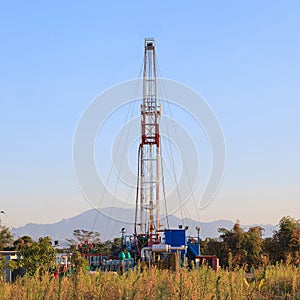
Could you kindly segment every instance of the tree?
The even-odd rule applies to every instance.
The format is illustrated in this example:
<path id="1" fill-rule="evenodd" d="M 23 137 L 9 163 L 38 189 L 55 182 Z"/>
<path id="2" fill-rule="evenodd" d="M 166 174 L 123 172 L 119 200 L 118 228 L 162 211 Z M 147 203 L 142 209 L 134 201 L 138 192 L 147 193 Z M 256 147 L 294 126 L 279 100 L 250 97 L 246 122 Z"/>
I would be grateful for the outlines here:
<path id="1" fill-rule="evenodd" d="M 225 245 L 226 253 L 229 259 L 229 253 L 232 257 L 232 262 L 233 266 L 242 265 L 246 264 L 246 255 L 247 255 L 245 247 L 245 236 L 244 231 L 240 226 L 240 224 L 238 220 L 234 225 L 233 229 L 232 230 L 228 230 L 224 228 L 220 228 L 219 231 L 221 233 L 220 238 L 224 243 Z"/>
<path id="2" fill-rule="evenodd" d="M 0 224 L 0 250 L 4 250 L 9 248 L 12 247 L 13 241 L 13 237 L 8 227 L 4 226 Z"/>
<path id="3" fill-rule="evenodd" d="M 276 240 L 274 239 L 274 235 L 273 237 L 269 237 L 264 239 L 264 246 L 263 244 L 264 253 L 268 258 L 269 263 L 274 264 L 278 261 L 280 261 L 281 254 L 278 250 L 278 244 Z"/>
<path id="4" fill-rule="evenodd" d="M 38 242 L 34 242 L 29 246 L 20 248 L 19 253 L 21 259 L 18 263 L 18 267 L 25 267 L 28 274 L 33 275 L 38 269 L 42 273 L 49 272 L 50 268 L 55 266 L 56 258 L 56 250 L 52 246 L 52 242 L 50 237 L 43 237 L 45 238 L 40 238 Z"/>
<path id="5" fill-rule="evenodd" d="M 233 230 L 228 230 L 224 228 L 220 228 L 219 231 L 221 233 L 220 238 L 222 240 L 223 244 L 221 249 L 223 250 L 222 261 L 226 260 L 228 263 L 229 257 L 232 257 L 232 266 L 242 266 L 246 265 L 249 267 L 256 267 L 262 263 L 263 240 L 262 238 L 263 228 L 258 226 L 250 227 L 246 233 L 241 227 L 238 221 L 234 225 Z M 224 253 L 226 258 L 224 260 Z"/>
<path id="6" fill-rule="evenodd" d="M 247 233 L 245 233 L 246 239 L 246 252 L 247 250 L 246 264 L 249 266 L 257 267 L 258 266 L 263 262 L 262 251 L 263 253 L 263 245 L 264 241 L 262 237 L 263 232 L 264 230 L 262 227 L 258 226 L 253 226 L 255 227 L 250 227 Z"/>
<path id="7" fill-rule="evenodd" d="M 297 220 L 289 216 L 286 216 L 280 219 L 279 226 L 279 230 L 275 231 L 273 237 L 270 239 L 266 239 L 264 247 L 266 252 L 269 254 L 269 258 L 272 263 L 274 263 L 277 261 L 286 261 L 290 260 L 294 263 L 299 263 L 300 238 L 300 224 L 299 220 Z M 273 250 L 276 249 L 276 251 Z"/>
<path id="8" fill-rule="evenodd" d="M 5 269 L 5 260 L 4 256 L 0 255 L 0 273 L 4 271 Z"/>
<path id="9" fill-rule="evenodd" d="M 72 253 L 71 260 L 72 264 L 75 265 L 76 271 L 80 272 L 81 271 L 87 266 L 88 266 L 88 260 L 81 256 L 80 252 L 76 251 Z"/>
<path id="10" fill-rule="evenodd" d="M 209 238 L 208 238 L 204 240 L 201 240 L 201 254 L 214 255 L 216 255 L 219 259 L 219 264 L 222 266 L 226 266 L 228 263 L 228 256 L 229 250 L 227 245 L 219 239 L 213 238 L 215 239 Z"/>
<path id="11" fill-rule="evenodd" d="M 26 248 L 31 246 L 34 241 L 33 240 L 30 236 L 23 236 L 14 241 L 13 245 L 15 250 L 18 250 L 22 248 Z"/>
<path id="12" fill-rule="evenodd" d="M 94 244 L 96 245 L 101 243 L 100 237 L 100 233 L 99 232 L 89 231 L 82 229 L 77 229 L 73 231 L 73 235 L 75 237 L 72 239 L 68 239 L 66 240 L 72 244 L 72 245 L 80 243 L 85 243 L 87 240 L 90 244 Z"/>
<path id="13" fill-rule="evenodd" d="M 111 244 L 111 255 L 116 256 L 118 256 L 121 250 L 122 244 L 122 239 L 120 238 L 114 238 L 114 239 Z"/>

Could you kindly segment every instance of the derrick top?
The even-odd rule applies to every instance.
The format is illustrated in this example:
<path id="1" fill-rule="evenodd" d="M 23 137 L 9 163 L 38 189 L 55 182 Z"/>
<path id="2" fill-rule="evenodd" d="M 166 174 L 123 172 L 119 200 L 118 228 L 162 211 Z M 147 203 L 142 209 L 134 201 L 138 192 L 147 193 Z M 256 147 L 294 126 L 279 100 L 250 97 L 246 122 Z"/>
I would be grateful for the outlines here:
<path id="1" fill-rule="evenodd" d="M 145 38 L 145 49 L 149 50 L 153 50 L 155 47 L 155 39 L 152 37 L 148 37 L 150 38 Z"/>

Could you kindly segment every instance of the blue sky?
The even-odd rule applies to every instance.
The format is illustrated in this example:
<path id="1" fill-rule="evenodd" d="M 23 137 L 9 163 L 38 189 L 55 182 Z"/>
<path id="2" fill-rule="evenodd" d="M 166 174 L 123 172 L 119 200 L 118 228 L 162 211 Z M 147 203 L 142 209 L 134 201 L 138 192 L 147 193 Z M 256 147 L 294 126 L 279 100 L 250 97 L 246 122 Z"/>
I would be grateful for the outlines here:
<path id="1" fill-rule="evenodd" d="M 140 1 L 121 2 L 77 1 L 22 2 L 0 3 L 0 104 L 0 134 L 1 148 L 0 189 L 1 209 L 6 211 L 8 217 L 2 216 L 2 222 L 10 226 L 18 226 L 29 222 L 48 223 L 72 216 L 91 208 L 80 192 L 76 182 L 72 162 L 72 142 L 77 123 L 84 109 L 97 94 L 115 84 L 138 76 L 143 56 L 143 38 L 149 36 L 155 36 L 157 42 L 158 62 L 163 76 L 186 84 L 201 94 L 217 114 L 225 135 L 227 152 L 226 170 L 222 186 L 213 203 L 200 213 L 201 221 L 220 219 L 239 220 L 243 223 L 276 223 L 286 214 L 300 219 L 299 197 L 300 193 L 300 121 L 300 53 L 300 5 L 298 1 L 180 1 L 154 1 L 147 3 Z"/>

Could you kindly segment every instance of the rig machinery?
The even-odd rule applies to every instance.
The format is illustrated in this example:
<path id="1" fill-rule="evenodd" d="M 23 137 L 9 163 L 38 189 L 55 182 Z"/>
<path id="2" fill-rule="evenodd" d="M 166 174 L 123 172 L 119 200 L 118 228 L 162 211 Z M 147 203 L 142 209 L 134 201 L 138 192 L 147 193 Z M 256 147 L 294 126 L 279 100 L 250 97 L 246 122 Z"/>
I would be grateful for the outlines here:
<path id="1" fill-rule="evenodd" d="M 197 237 L 188 237 L 187 232 L 188 226 L 179 225 L 177 229 L 163 228 L 160 217 L 161 187 L 161 145 L 160 126 L 161 106 L 158 97 L 157 66 L 156 61 L 156 47 L 154 38 L 146 38 L 144 46 L 143 79 L 143 97 L 141 107 L 141 132 L 140 143 L 138 151 L 138 168 L 135 219 L 133 236 L 126 235 L 125 230 L 122 230 L 122 251 L 130 252 L 135 261 L 139 260 L 150 265 L 158 265 L 159 267 L 176 269 L 181 265 L 193 261 L 197 265 L 206 259 L 215 269 L 217 266 L 217 259 L 213 256 L 200 257 L 200 238 L 199 234 L 200 228 L 196 227 L 197 233 Z"/>
<path id="2" fill-rule="evenodd" d="M 161 106 L 158 96 L 158 86 L 156 56 L 156 47 L 154 38 L 146 38 L 144 46 L 143 77 L 143 97 L 140 109 L 141 117 L 141 131 L 140 142 L 138 150 L 138 164 L 137 185 L 134 230 L 133 235 L 127 235 L 125 228 L 121 229 L 122 239 L 122 248 L 118 259 L 111 259 L 98 254 L 94 254 L 89 251 L 83 255 L 88 258 L 91 264 L 103 270 L 116 271 L 120 270 L 123 271 L 133 267 L 140 261 L 142 266 L 149 266 L 154 265 L 160 268 L 167 268 L 176 270 L 182 266 L 190 264 L 193 261 L 196 267 L 204 262 L 208 263 L 216 270 L 218 266 L 218 259 L 214 256 L 208 256 L 200 255 L 200 227 L 196 227 L 197 237 L 191 237 L 187 236 L 187 232 L 188 226 L 179 225 L 177 229 L 163 228 L 161 221 L 161 212 L 160 212 L 162 171 L 161 156 L 161 143 L 160 128 Z"/>

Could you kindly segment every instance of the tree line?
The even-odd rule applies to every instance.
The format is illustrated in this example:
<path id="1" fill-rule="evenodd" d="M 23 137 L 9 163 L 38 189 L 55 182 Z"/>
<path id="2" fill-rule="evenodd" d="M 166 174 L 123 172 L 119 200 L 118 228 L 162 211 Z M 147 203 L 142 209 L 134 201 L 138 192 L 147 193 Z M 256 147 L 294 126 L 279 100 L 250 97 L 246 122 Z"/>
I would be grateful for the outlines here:
<path id="1" fill-rule="evenodd" d="M 276 264 L 276 262 L 285 262 L 299 265 L 300 259 L 300 221 L 289 216 L 285 216 L 280 220 L 277 231 L 275 230 L 272 237 L 263 238 L 264 229 L 259 226 L 255 226 L 251 227 L 247 230 L 243 229 L 237 221 L 231 229 L 219 228 L 219 238 L 207 238 L 201 241 L 201 254 L 216 255 L 222 267 L 228 267 L 246 266 L 255 268 L 267 264 Z M 9 228 L 0 224 L 0 250 L 17 250 L 23 259 L 15 266 L 12 263 L 12 267 L 26 267 L 28 272 L 33 274 L 37 268 L 46 270 L 55 265 L 55 259 L 57 251 L 53 245 L 50 237 L 40 238 L 37 242 L 27 235 L 14 240 Z M 76 253 L 74 259 L 80 261 L 77 249 L 77 245 L 88 240 L 93 246 L 94 251 L 107 255 L 117 257 L 121 247 L 121 238 L 116 238 L 111 241 L 101 242 L 100 233 L 82 229 L 78 229 L 73 231 L 73 238 L 68 240 L 70 244 L 70 248 L 66 249 L 61 249 L 61 251 L 68 251 Z M 2 258 L 0 261 L 0 269 L 4 267 Z"/>
<path id="2" fill-rule="evenodd" d="M 278 229 L 274 231 L 272 237 L 263 238 L 264 229 L 259 226 L 250 227 L 247 231 L 242 228 L 237 220 L 236 222 L 231 230 L 223 228 L 219 228 L 220 237 L 213 239 L 207 238 L 201 242 L 201 254 L 205 254 L 216 255 L 219 259 L 220 265 L 224 267 L 228 267 L 230 263 L 234 267 L 241 266 L 256 267 L 267 264 L 275 264 L 278 262 L 285 262 L 299 265 L 300 257 L 300 221 L 288 216 L 286 216 L 281 219 L 278 225 Z"/>

